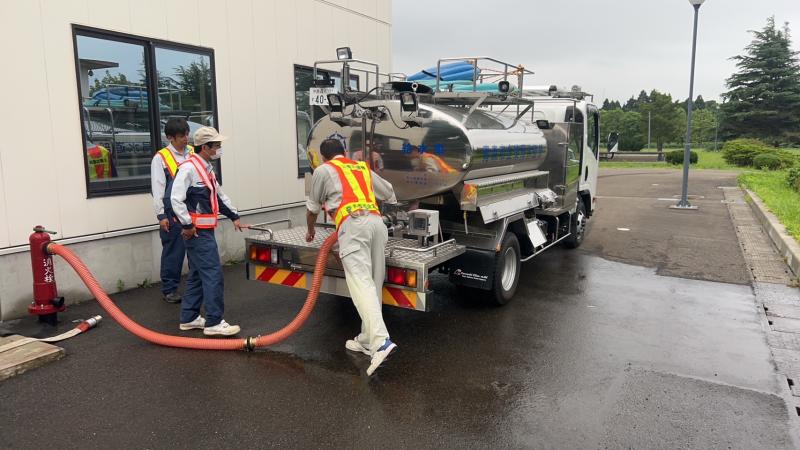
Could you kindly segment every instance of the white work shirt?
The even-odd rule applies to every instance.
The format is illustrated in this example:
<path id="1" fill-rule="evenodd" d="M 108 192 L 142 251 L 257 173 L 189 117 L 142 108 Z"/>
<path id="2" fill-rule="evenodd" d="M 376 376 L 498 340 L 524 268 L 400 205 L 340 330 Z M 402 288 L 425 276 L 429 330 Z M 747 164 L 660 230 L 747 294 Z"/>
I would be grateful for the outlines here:
<path id="1" fill-rule="evenodd" d="M 151 162 L 151 190 L 153 198 L 153 205 L 156 216 L 164 215 L 164 205 L 163 200 L 165 193 L 167 181 L 165 173 L 166 166 L 161 156 L 156 153 Z M 178 165 L 185 161 L 189 154 L 189 150 L 188 146 L 184 149 L 183 153 L 177 151 L 171 143 L 167 147 L 175 159 Z"/>
<path id="2" fill-rule="evenodd" d="M 306 202 L 307 209 L 312 213 L 318 214 L 323 203 L 328 211 L 335 214 L 342 200 L 343 188 L 337 171 L 329 164 L 323 164 L 314 170 L 311 181 L 311 186 L 309 195 Z M 371 171 L 372 186 L 375 197 L 378 200 L 384 201 L 389 204 L 396 204 L 397 200 L 391 183 L 383 179 L 373 171 Z M 336 159 L 343 157 L 338 155 L 333 158 Z"/>
<path id="3" fill-rule="evenodd" d="M 174 213 L 182 225 L 187 226 L 193 223 L 186 204 L 187 192 L 190 188 L 205 189 L 206 186 L 193 163 L 185 163 L 180 165 L 173 184 L 170 198 Z M 220 212 L 230 218 L 232 216 L 227 213 L 226 208 L 231 212 L 233 216 L 238 216 L 238 211 L 233 205 L 230 199 L 222 190 L 221 185 L 217 184 L 216 191 L 220 205 Z M 202 158 L 198 157 L 204 169 L 207 171 L 209 179 L 214 180 L 213 166 Z M 201 213 L 211 213 L 210 209 L 207 211 L 201 211 Z"/>

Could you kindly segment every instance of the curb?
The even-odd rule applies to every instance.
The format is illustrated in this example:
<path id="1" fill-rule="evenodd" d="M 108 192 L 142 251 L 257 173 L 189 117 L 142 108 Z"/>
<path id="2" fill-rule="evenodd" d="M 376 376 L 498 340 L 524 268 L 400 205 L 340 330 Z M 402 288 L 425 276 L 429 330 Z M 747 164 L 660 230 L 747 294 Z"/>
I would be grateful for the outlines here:
<path id="1" fill-rule="evenodd" d="M 787 233 L 785 228 L 755 193 L 747 189 L 744 189 L 752 201 L 751 207 L 760 222 L 776 247 L 781 257 L 783 257 L 795 276 L 800 275 L 800 244 L 792 237 Z"/>

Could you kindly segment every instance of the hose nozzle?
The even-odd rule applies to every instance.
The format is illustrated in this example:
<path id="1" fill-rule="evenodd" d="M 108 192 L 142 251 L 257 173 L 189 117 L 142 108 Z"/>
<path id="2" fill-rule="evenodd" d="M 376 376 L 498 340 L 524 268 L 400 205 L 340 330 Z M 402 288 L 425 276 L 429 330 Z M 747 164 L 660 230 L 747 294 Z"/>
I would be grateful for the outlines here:
<path id="1" fill-rule="evenodd" d="M 83 332 L 95 327 L 102 319 L 103 316 L 97 315 L 87 319 L 80 323 L 77 327 Z"/>

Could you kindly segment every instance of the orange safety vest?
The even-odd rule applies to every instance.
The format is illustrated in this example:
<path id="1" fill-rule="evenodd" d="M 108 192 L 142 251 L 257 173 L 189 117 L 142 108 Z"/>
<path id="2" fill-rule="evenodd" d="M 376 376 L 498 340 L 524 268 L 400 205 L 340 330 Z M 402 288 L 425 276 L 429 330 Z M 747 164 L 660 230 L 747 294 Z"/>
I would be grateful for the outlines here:
<path id="1" fill-rule="evenodd" d="M 205 214 L 189 212 L 190 216 L 195 227 L 199 229 L 213 229 L 216 227 L 219 213 L 219 208 L 217 196 L 217 183 L 216 176 L 210 177 L 199 157 L 192 153 L 183 164 L 189 163 L 194 166 L 202 181 L 210 191 L 210 201 L 213 212 Z"/>
<path id="2" fill-rule="evenodd" d="M 169 149 L 165 147 L 157 152 L 161 158 L 171 177 L 174 178 L 177 172 L 178 164 L 173 154 Z M 187 146 L 189 149 L 189 155 L 194 155 L 194 150 L 192 146 Z"/>
<path id="3" fill-rule="evenodd" d="M 111 178 L 111 168 L 109 151 L 104 146 L 96 145 L 87 150 L 89 173 L 90 180 L 99 179 Z"/>
<path id="4" fill-rule="evenodd" d="M 353 213 L 360 210 L 379 215 L 379 209 L 372 188 L 371 173 L 364 161 L 355 161 L 345 158 L 337 158 L 329 161 L 325 164 L 330 164 L 336 171 L 342 186 L 342 200 L 338 208 L 334 217 L 334 221 L 337 229 L 340 227 L 341 223 Z"/>
<path id="5" fill-rule="evenodd" d="M 440 173 L 453 173 L 458 172 L 439 157 L 435 155 L 428 153 L 424 153 L 420 156 L 423 160 L 428 158 L 434 161 L 438 168 Z"/>

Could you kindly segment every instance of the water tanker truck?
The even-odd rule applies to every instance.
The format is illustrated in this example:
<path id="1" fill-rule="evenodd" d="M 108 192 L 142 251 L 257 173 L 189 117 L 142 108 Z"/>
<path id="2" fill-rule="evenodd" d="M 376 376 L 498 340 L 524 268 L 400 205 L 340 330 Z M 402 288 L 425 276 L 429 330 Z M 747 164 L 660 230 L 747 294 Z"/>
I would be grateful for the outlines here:
<path id="1" fill-rule="evenodd" d="M 340 139 L 349 158 L 363 161 L 393 185 L 399 204 L 380 206 L 390 237 L 385 250 L 387 263 L 382 303 L 426 312 L 432 308 L 431 274 L 440 273 L 467 292 L 480 294 L 498 304 L 510 302 L 519 284 L 522 264 L 556 245 L 577 248 L 585 237 L 587 222 L 595 210 L 599 143 L 599 113 L 590 96 L 577 87 L 563 91 L 554 86 L 526 86 L 525 81 L 533 73 L 521 66 L 486 57 L 441 58 L 436 66 L 409 77 L 399 74 L 382 74 L 376 64 L 350 58 L 346 51 L 343 59 L 315 62 L 311 101 L 322 107 L 326 115 L 313 125 L 305 148 L 312 168 L 322 163 L 318 148 L 325 139 Z M 308 290 L 319 248 L 326 237 L 336 231 L 331 223 L 319 223 L 314 241 L 305 242 L 306 225 L 286 227 L 274 222 L 254 226 L 260 233 L 246 237 L 247 278 Z M 329 255 L 320 291 L 349 297 L 341 262 L 334 251 Z M 343 85 L 336 88 L 321 67 L 333 65 L 344 80 L 356 71 L 365 74 L 366 86 L 362 91 Z"/>

